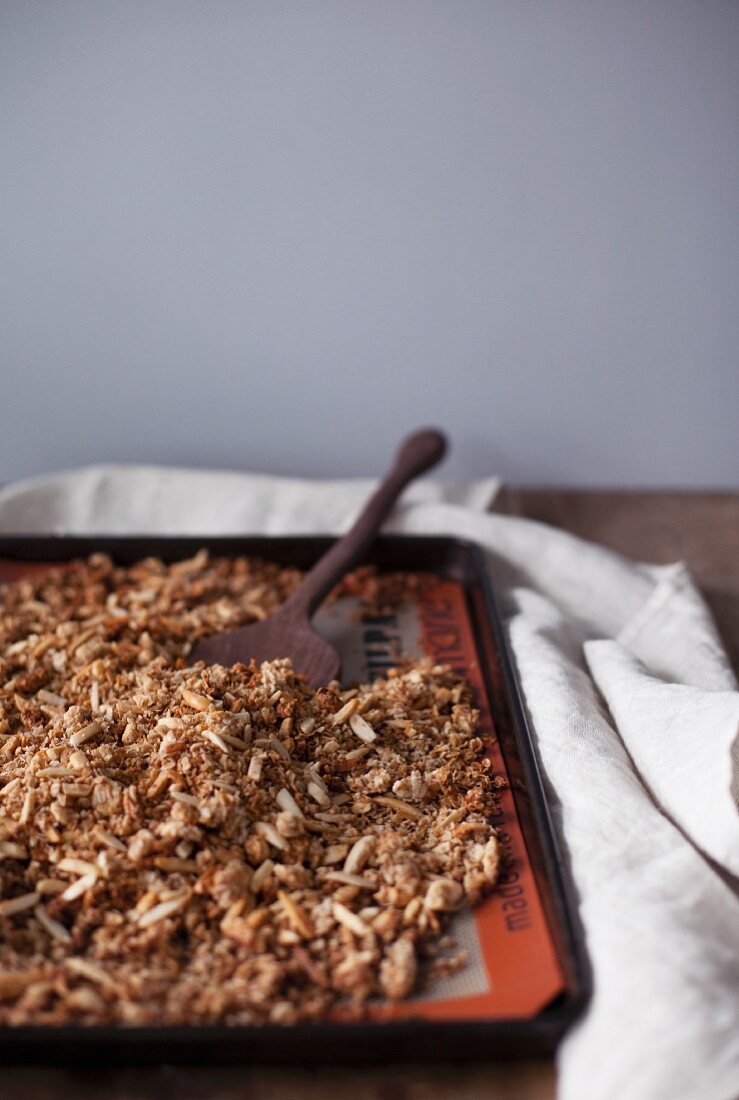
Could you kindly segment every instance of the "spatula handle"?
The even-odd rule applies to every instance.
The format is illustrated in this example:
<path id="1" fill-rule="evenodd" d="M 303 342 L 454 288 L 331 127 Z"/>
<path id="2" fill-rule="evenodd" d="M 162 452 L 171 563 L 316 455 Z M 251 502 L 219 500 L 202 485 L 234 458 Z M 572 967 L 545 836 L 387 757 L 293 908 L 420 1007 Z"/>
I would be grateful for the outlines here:
<path id="1" fill-rule="evenodd" d="M 284 606 L 282 611 L 305 613 L 310 617 L 341 577 L 360 560 L 403 490 L 410 482 L 440 462 L 446 451 L 447 443 L 445 436 L 437 429 L 425 429 L 411 435 L 401 444 L 392 467 L 370 499 L 349 531 L 340 538 L 309 572 Z"/>

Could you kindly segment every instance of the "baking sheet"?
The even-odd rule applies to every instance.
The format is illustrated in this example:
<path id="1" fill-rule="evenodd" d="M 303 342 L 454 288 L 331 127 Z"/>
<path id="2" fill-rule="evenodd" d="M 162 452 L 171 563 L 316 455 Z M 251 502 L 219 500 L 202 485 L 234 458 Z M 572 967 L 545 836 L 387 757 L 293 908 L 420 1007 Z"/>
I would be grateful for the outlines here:
<path id="1" fill-rule="evenodd" d="M 337 600 L 321 609 L 316 625 L 342 651 L 344 682 L 383 673 L 401 655 L 427 654 L 452 666 L 472 683 L 481 713 L 480 729 L 496 774 L 505 778 L 497 820 L 508 859 L 497 889 L 473 912 L 459 916 L 452 932 L 470 957 L 468 966 L 401 1005 L 374 1005 L 369 1020 L 352 1023 L 335 1021 L 290 1027 L 36 1028 L 0 1029 L 0 1053 L 5 1059 L 78 1064 L 163 1061 L 244 1061 L 357 1062 L 372 1057 L 439 1060 L 460 1057 L 515 1057 L 549 1051 L 582 1008 L 589 994 L 589 976 L 570 886 L 551 827 L 532 744 L 483 556 L 477 548 L 452 538 L 395 536 L 378 538 L 369 561 L 388 571 L 433 572 L 437 579 L 411 603 L 386 616 L 364 613 L 355 599 Z M 0 580 L 10 580 L 99 550 L 126 564 L 154 554 L 169 562 L 192 556 L 203 545 L 214 554 L 251 554 L 307 569 L 333 541 L 322 536 L 221 538 L 0 536 Z"/>

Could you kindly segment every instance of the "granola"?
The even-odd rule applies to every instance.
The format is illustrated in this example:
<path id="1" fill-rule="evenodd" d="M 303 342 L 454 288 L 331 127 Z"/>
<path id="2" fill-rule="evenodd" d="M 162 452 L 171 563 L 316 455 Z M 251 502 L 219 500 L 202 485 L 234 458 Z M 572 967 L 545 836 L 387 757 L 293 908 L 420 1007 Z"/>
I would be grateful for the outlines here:
<path id="1" fill-rule="evenodd" d="M 451 670 L 426 660 L 406 664 L 374 682 L 343 690 L 337 682 L 316 691 L 295 675 L 288 660 L 249 666 L 189 666 L 187 657 L 197 637 L 267 616 L 299 583 L 299 571 L 252 559 L 209 558 L 204 552 L 169 567 L 154 559 L 120 568 L 102 554 L 6 587 L 0 616 L 0 1024 L 290 1023 L 321 1018 L 333 1010 L 360 1012 L 372 998 L 404 999 L 462 958 L 444 958 L 438 950 L 453 912 L 480 899 L 498 875 L 499 844 L 490 822 L 496 794 L 469 689 Z M 368 580 L 373 602 L 396 598 L 397 580 L 384 593 L 375 578 L 359 573 L 344 588 L 359 595 Z"/>

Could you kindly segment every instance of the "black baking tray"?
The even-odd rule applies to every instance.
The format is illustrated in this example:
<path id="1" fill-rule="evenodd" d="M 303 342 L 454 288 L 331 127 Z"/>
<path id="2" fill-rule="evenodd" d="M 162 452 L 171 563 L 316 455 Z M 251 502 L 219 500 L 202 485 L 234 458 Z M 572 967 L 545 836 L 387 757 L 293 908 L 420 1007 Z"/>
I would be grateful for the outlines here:
<path id="1" fill-rule="evenodd" d="M 40 1027 L 0 1027 L 0 1056 L 4 1061 L 76 1066 L 167 1063 L 215 1064 L 234 1063 L 350 1063 L 417 1060 L 429 1062 L 527 1057 L 549 1053 L 588 1002 L 591 980 L 571 882 L 548 809 L 536 753 L 485 556 L 474 544 L 448 537 L 382 536 L 375 541 L 363 564 L 373 564 L 381 570 L 429 572 L 462 584 L 499 743 L 505 760 L 529 860 L 564 979 L 564 990 L 535 1016 L 524 1019 L 494 1018 L 452 1022 L 411 1018 L 398 1021 L 350 1023 L 326 1022 L 288 1026 Z M 0 558 L 18 562 L 62 562 L 103 551 L 123 565 L 154 555 L 167 562 L 189 557 L 204 547 L 217 556 L 251 555 L 307 570 L 334 542 L 325 536 L 172 537 L 168 536 L 0 536 Z"/>

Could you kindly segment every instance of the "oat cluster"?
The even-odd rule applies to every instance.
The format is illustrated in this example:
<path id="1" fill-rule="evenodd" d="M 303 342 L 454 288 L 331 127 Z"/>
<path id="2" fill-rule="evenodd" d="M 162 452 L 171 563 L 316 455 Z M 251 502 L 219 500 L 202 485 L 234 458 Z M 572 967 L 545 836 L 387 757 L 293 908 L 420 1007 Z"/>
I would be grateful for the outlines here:
<path id="1" fill-rule="evenodd" d="M 466 902 L 474 904 L 497 879 L 499 842 L 489 823 L 497 789 L 479 738 L 469 690 L 449 669 L 421 660 L 381 679 L 343 691 L 337 683 L 316 692 L 295 676 L 288 660 L 250 667 L 188 666 L 187 655 L 197 637 L 267 616 L 292 591 L 300 573 L 251 559 L 211 559 L 203 553 L 169 567 L 154 559 L 123 568 L 101 555 L 6 587 L 0 608 L 0 1024 L 288 1023 L 324 1017 L 329 1011 L 358 1012 L 373 998 L 402 999 L 463 959 L 442 952 L 448 917 Z"/>

